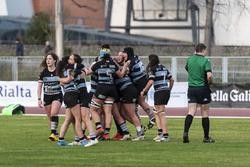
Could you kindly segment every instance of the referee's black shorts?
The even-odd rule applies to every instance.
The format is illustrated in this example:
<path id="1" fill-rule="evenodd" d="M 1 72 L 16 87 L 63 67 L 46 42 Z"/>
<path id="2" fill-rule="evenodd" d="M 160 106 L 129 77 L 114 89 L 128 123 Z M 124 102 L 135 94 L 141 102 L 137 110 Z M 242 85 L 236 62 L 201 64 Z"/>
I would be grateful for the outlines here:
<path id="1" fill-rule="evenodd" d="M 206 104 L 210 103 L 211 101 L 211 91 L 209 87 L 189 87 L 188 90 L 188 103 Z"/>

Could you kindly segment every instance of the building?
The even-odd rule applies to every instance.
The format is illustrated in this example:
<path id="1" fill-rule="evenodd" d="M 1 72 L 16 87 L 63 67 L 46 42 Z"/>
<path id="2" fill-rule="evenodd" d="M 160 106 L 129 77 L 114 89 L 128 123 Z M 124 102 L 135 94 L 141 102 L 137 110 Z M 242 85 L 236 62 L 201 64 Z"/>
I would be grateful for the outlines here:
<path id="1" fill-rule="evenodd" d="M 31 18 L 33 14 L 33 9 L 32 0 L 0 0 L 0 16 L 18 17 L 26 17 Z"/>
<path id="2" fill-rule="evenodd" d="M 105 24 L 105 0 L 63 0 L 64 16 L 64 23 L 67 24 L 72 24 L 85 26 L 103 29 Z M 53 18 L 55 14 L 55 0 L 32 0 L 33 4 L 34 13 L 39 12 L 45 12 L 49 13 Z"/>
<path id="3" fill-rule="evenodd" d="M 64 23 L 68 25 L 75 25 L 80 27 L 78 32 L 85 27 L 94 30 L 98 29 L 127 34 L 146 36 L 166 40 L 178 41 L 188 43 L 194 42 L 194 37 L 197 41 L 204 42 L 204 31 L 206 16 L 206 0 L 62 0 L 64 3 Z M 234 0 L 214 0 L 215 2 L 213 18 L 214 26 L 214 30 L 215 44 L 223 46 L 250 46 L 250 33 L 249 29 L 250 25 L 250 1 Z M 55 13 L 55 0 L 0 0 L 0 16 L 14 17 L 16 22 L 20 17 L 31 18 L 33 14 L 41 11 L 49 13 L 53 20 Z M 190 2 L 195 2 L 193 7 Z M 190 17 L 193 13 L 196 17 Z M 0 29 L 3 27 L 0 23 Z M 193 30 L 195 25 L 197 29 Z M 78 35 L 78 39 L 82 36 Z"/>
<path id="4" fill-rule="evenodd" d="M 63 0 L 64 7 L 64 24 L 72 24 L 103 29 L 105 24 L 105 0 Z M 17 17 L 31 18 L 35 13 L 40 12 L 45 12 L 49 14 L 53 19 L 55 15 L 55 0 L 0 0 L 0 16 Z"/>

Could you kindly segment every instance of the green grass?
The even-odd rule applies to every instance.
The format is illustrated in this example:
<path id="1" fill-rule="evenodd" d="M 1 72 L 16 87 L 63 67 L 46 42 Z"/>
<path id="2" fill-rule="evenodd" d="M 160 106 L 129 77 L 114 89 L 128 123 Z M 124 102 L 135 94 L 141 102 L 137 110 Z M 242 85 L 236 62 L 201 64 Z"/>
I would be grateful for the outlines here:
<path id="1" fill-rule="evenodd" d="M 245 167 L 250 166 L 250 120 L 246 119 L 211 119 L 211 135 L 216 139 L 216 143 L 212 144 L 202 144 L 202 139 L 203 133 L 200 119 L 195 119 L 191 128 L 190 135 L 190 139 L 191 143 L 187 144 L 183 144 L 181 139 L 184 119 L 169 119 L 169 125 L 171 140 L 169 143 L 155 143 L 152 139 L 156 133 L 156 129 L 148 130 L 146 134 L 146 140 L 137 142 L 128 141 L 120 142 L 111 141 L 101 142 L 97 145 L 89 148 L 77 147 L 60 147 L 53 143 L 46 140 L 49 134 L 46 117 L 12 116 L 14 117 L 0 116 L 0 167 L 25 167 L 29 166 L 36 167 L 73 167 L 77 166 L 96 167 L 108 167 L 112 166 L 117 167 L 159 167 L 161 166 L 174 167 Z M 69 141 L 73 139 L 72 127 L 65 137 Z M 129 126 L 132 134 L 135 134 L 133 126 Z M 114 129 L 111 133 L 114 134 Z"/>

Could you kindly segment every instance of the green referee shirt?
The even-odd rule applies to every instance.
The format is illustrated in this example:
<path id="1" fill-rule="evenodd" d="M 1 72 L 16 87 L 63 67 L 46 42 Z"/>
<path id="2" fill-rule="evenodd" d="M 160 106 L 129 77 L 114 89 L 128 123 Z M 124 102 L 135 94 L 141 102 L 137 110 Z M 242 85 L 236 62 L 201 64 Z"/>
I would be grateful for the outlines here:
<path id="1" fill-rule="evenodd" d="M 208 72 L 212 72 L 211 65 L 209 59 L 202 55 L 194 54 L 195 55 L 191 55 L 187 60 L 185 68 L 187 70 L 188 74 L 188 86 L 200 87 L 203 86 L 207 85 L 207 80 L 206 73 Z"/>

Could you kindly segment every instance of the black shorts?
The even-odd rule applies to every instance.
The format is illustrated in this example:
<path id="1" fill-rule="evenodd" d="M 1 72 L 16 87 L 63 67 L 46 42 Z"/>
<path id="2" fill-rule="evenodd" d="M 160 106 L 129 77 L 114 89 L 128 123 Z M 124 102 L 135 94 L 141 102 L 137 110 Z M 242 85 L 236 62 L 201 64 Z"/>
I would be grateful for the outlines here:
<path id="1" fill-rule="evenodd" d="M 82 88 L 80 89 L 79 90 L 79 97 L 80 105 L 81 107 L 85 107 L 89 108 L 89 104 L 91 99 L 90 98 L 89 93 L 88 93 L 86 88 Z"/>
<path id="2" fill-rule="evenodd" d="M 95 97 L 101 100 L 105 100 L 107 97 L 111 97 L 115 99 L 118 97 L 117 90 L 115 86 L 113 85 L 98 85 L 98 86 L 95 93 Z"/>
<path id="3" fill-rule="evenodd" d="M 156 91 L 154 94 L 154 105 L 167 105 L 170 97 L 170 90 L 159 90 L 161 91 Z"/>
<path id="4" fill-rule="evenodd" d="M 127 87 L 127 88 L 120 92 L 121 97 L 120 100 L 122 103 L 136 103 L 137 99 L 137 90 L 134 85 L 131 85 Z"/>
<path id="5" fill-rule="evenodd" d="M 66 107 L 67 108 L 71 108 L 80 103 L 79 98 L 79 92 L 75 91 L 70 91 L 72 92 L 66 92 L 64 95 L 64 103 Z"/>
<path id="6" fill-rule="evenodd" d="M 121 95 L 119 90 L 116 86 L 116 90 L 117 94 L 115 98 L 114 99 L 114 103 L 118 103 L 121 102 L 121 97 L 120 99 Z"/>
<path id="7" fill-rule="evenodd" d="M 95 93 L 96 92 L 89 92 L 89 96 L 91 100 L 92 98 Z"/>
<path id="8" fill-rule="evenodd" d="M 89 105 L 90 107 L 91 101 L 95 93 L 93 92 L 89 92 L 89 95 L 88 95 L 90 99 Z"/>
<path id="9" fill-rule="evenodd" d="M 58 93 L 60 94 L 51 95 L 47 95 L 45 94 L 43 99 L 44 101 L 44 106 L 51 105 L 53 101 L 59 101 L 61 104 L 63 100 L 63 96 L 62 93 Z"/>
<path id="10" fill-rule="evenodd" d="M 206 87 L 189 87 L 188 90 L 188 103 L 206 104 L 210 103 L 211 101 L 211 92 L 210 88 Z"/>
<path id="11" fill-rule="evenodd" d="M 144 89 L 147 83 L 147 81 L 148 81 L 146 76 L 145 76 L 141 78 L 135 82 L 134 83 L 135 88 L 136 86 L 137 92 L 137 96 L 139 96 L 141 91 Z"/>

